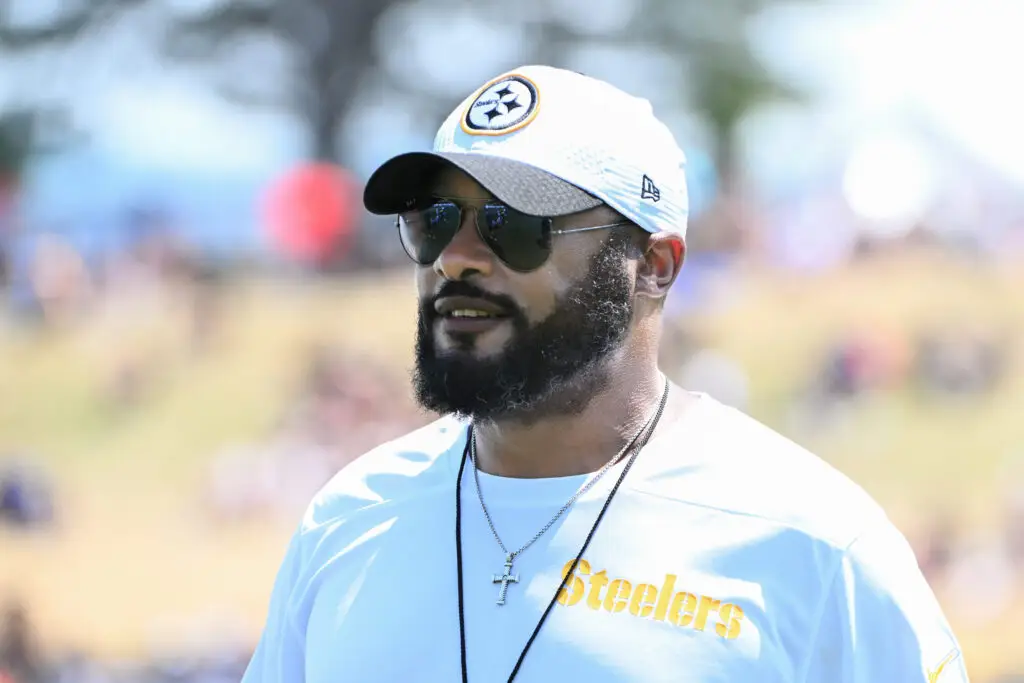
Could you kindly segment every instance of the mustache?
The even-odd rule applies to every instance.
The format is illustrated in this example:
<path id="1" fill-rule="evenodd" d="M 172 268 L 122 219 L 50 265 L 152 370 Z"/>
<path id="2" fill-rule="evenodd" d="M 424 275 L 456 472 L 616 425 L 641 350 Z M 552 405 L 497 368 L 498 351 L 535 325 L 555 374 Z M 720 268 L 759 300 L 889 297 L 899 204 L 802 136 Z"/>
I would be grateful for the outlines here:
<path id="1" fill-rule="evenodd" d="M 440 299 L 456 296 L 474 298 L 486 301 L 500 308 L 505 315 L 516 316 L 521 314 L 519 308 L 514 300 L 508 296 L 489 292 L 466 281 L 459 280 L 445 282 L 435 294 L 421 298 L 420 305 L 421 313 L 428 317 L 436 317 L 435 303 Z"/>

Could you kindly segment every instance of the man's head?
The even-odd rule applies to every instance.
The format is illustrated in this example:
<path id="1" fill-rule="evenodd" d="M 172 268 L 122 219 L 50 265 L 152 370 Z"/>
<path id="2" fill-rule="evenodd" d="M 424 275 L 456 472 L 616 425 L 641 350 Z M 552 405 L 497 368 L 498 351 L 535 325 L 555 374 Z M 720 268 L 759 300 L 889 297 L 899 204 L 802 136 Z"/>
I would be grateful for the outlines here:
<path id="1" fill-rule="evenodd" d="M 419 264 L 417 280 L 420 297 L 415 384 L 418 398 L 426 408 L 484 419 L 530 420 L 547 415 L 578 412 L 605 383 L 656 356 L 661 304 L 683 261 L 687 206 L 682 155 L 667 129 L 653 117 L 649 104 L 586 76 L 544 67 L 525 67 L 485 85 L 456 109 L 438 133 L 434 152 L 402 155 L 384 164 L 370 179 L 364 197 L 368 210 L 399 215 L 399 231 L 408 254 Z"/>

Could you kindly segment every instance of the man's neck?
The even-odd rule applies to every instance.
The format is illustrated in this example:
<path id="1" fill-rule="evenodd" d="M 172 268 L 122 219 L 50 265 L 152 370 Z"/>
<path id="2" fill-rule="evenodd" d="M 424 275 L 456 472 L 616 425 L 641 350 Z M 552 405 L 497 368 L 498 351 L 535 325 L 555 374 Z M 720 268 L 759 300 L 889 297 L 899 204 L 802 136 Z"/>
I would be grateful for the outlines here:
<path id="1" fill-rule="evenodd" d="M 634 438 L 657 409 L 665 387 L 664 377 L 655 366 L 645 372 L 629 377 L 616 377 L 578 413 L 522 422 L 513 420 L 494 421 L 476 425 L 477 462 L 480 470 L 493 475 L 517 478 L 541 478 L 579 475 L 597 471 Z"/>

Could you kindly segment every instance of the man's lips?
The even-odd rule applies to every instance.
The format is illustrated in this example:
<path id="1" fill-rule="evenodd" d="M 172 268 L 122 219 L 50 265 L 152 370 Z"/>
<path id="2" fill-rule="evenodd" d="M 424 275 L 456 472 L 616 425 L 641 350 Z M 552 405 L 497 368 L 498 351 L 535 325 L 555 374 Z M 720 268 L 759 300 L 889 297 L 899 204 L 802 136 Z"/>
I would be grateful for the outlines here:
<path id="1" fill-rule="evenodd" d="M 473 318 L 506 317 L 507 313 L 505 309 L 485 299 L 459 296 L 452 296 L 436 299 L 434 306 L 436 312 L 445 318 Z"/>
<path id="2" fill-rule="evenodd" d="M 434 307 L 439 316 L 440 329 L 446 333 L 457 334 L 482 333 L 495 328 L 503 323 L 509 317 L 506 309 L 488 300 L 474 297 L 452 296 L 438 299 L 435 303 Z"/>

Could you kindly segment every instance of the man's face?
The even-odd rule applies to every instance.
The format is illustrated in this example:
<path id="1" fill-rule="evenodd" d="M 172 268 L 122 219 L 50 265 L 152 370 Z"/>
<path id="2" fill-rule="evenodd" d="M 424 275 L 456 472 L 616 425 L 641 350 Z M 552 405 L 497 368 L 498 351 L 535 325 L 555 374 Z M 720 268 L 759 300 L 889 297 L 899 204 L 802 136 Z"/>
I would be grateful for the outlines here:
<path id="1" fill-rule="evenodd" d="M 420 306 L 416 345 L 415 390 L 422 406 L 440 413 L 454 413 L 483 420 L 512 415 L 526 419 L 537 414 L 571 413 L 584 408 L 588 396 L 607 378 L 603 361 L 622 344 L 630 329 L 633 313 L 633 275 L 624 239 L 605 230 L 554 236 L 552 256 L 537 270 L 523 274 L 507 268 L 481 240 L 476 230 L 474 208 L 493 197 L 466 174 L 451 169 L 440 176 L 433 191 L 438 196 L 456 198 L 464 210 L 462 227 L 434 265 L 418 267 L 417 278 Z M 555 220 L 556 229 L 614 223 L 622 218 L 604 206 L 590 211 Z M 484 318 L 465 318 L 449 311 L 453 307 L 459 310 L 480 308 L 496 315 Z"/>

